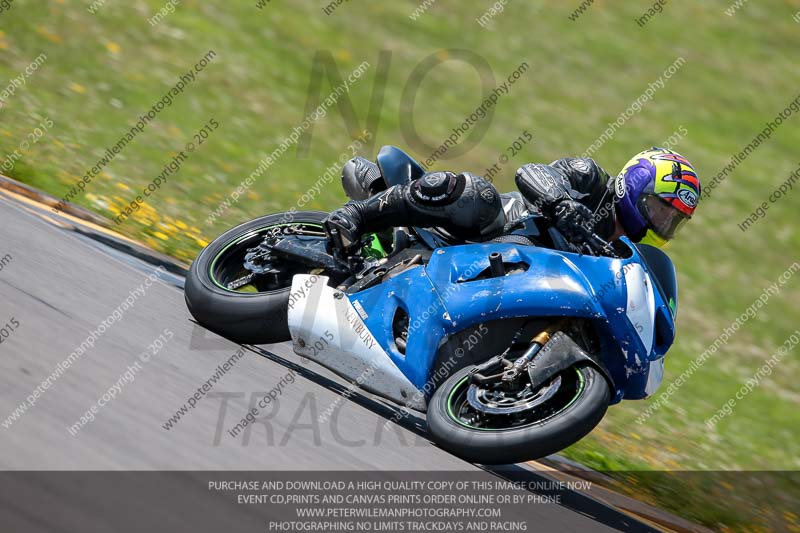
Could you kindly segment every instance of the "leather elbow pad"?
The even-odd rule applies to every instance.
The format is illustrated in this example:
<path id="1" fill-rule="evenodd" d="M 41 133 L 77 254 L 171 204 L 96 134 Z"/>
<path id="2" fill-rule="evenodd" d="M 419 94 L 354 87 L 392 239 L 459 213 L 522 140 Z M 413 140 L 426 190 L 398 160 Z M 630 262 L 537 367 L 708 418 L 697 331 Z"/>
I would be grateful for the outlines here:
<path id="1" fill-rule="evenodd" d="M 551 215 L 556 205 L 561 201 L 570 198 L 567 180 L 563 173 L 552 166 L 541 164 L 526 164 L 518 169 L 515 176 L 515 183 L 525 199 L 547 215 Z"/>

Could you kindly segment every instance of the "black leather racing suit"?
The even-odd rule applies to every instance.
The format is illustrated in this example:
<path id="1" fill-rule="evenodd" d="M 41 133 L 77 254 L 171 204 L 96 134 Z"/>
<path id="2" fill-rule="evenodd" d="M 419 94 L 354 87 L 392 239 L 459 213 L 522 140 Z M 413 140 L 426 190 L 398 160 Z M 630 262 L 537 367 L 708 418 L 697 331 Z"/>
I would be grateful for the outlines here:
<path id="1" fill-rule="evenodd" d="M 578 242 L 593 232 L 607 241 L 614 232 L 614 195 L 612 181 L 607 173 L 591 159 L 573 158 L 560 159 L 549 165 L 525 164 L 516 171 L 515 180 L 519 192 L 499 194 L 490 182 L 471 173 L 431 172 L 409 183 L 394 186 L 379 192 L 383 182 L 375 177 L 380 175 L 376 164 L 358 156 L 345 165 L 342 178 L 349 196 L 357 198 L 332 213 L 325 222 L 326 229 L 337 247 L 344 249 L 354 246 L 363 234 L 401 226 L 435 227 L 457 240 L 468 241 L 484 241 L 500 236 L 509 224 L 535 211 L 543 213 L 573 242 Z"/>

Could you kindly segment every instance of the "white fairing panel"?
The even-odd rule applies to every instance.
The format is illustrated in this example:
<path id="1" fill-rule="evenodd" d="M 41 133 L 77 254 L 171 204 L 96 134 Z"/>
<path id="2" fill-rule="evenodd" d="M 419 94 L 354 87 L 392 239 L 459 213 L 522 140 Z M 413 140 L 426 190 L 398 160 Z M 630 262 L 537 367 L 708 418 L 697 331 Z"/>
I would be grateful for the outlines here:
<path id="1" fill-rule="evenodd" d="M 650 361 L 649 368 L 648 378 L 645 389 L 646 394 L 648 397 L 653 395 L 661 384 L 663 377 L 665 365 L 665 359 L 662 357 L 657 360 Z"/>
<path id="2" fill-rule="evenodd" d="M 626 313 L 628 318 L 640 337 L 649 358 L 653 348 L 655 321 L 655 300 L 652 281 L 641 265 L 633 263 L 625 272 L 625 276 L 627 291 L 627 300 Z"/>
<path id="3" fill-rule="evenodd" d="M 365 389 L 417 410 L 425 411 L 426 406 L 425 397 L 406 377 L 393 362 L 377 341 L 346 296 L 340 291 L 327 285 L 328 278 L 324 276 L 304 275 L 295 275 L 291 289 L 288 313 L 288 325 L 296 353 L 314 361 L 354 381 Z"/>

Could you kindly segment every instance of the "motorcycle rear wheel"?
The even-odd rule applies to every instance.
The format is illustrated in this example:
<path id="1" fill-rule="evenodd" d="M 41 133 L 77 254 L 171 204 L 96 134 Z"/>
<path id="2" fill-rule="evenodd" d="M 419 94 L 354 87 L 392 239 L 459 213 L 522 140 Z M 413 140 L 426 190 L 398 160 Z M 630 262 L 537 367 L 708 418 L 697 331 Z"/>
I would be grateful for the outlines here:
<path id="1" fill-rule="evenodd" d="M 185 299 L 191 315 L 204 327 L 235 342 L 245 344 L 261 344 L 282 342 L 290 339 L 287 321 L 288 306 L 292 275 L 312 272 L 312 267 L 295 263 L 281 265 L 281 275 L 271 280 L 255 279 L 246 283 L 249 272 L 242 266 L 246 250 L 259 244 L 268 231 L 302 231 L 323 235 L 322 222 L 329 213 L 314 211 L 272 214 L 249 221 L 226 232 L 206 246 L 192 264 L 186 279 L 185 290 Z"/>
<path id="2" fill-rule="evenodd" d="M 473 407 L 475 402 L 481 402 L 474 391 L 470 402 L 470 367 L 463 368 L 448 379 L 434 392 L 428 407 L 427 419 L 430 435 L 439 446 L 468 461 L 483 464 L 512 464 L 544 457 L 570 446 L 590 432 L 602 419 L 610 402 L 611 392 L 606 380 L 597 369 L 590 365 L 576 365 L 559 374 L 537 391 L 530 391 L 528 398 L 516 397 L 513 402 L 503 404 L 503 398 L 492 402 L 492 408 L 501 412 L 505 409 L 515 414 L 488 414 Z M 482 395 L 488 398 L 491 391 L 483 390 Z M 527 405 L 534 406 L 526 410 L 518 407 Z"/>

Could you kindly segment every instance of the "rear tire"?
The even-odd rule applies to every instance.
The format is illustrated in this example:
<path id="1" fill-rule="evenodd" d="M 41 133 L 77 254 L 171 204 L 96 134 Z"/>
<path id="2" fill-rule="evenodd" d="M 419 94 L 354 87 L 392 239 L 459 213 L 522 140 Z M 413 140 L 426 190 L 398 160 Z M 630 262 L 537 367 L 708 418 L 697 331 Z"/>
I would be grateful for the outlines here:
<path id="1" fill-rule="evenodd" d="M 599 371 L 590 365 L 570 367 L 561 374 L 563 384 L 572 372 L 575 393 L 566 396 L 554 408 L 554 414 L 537 421 L 518 427 L 497 428 L 489 429 L 469 426 L 455 414 L 460 395 L 469 384 L 471 366 L 462 369 L 453 375 L 436 390 L 429 405 L 427 415 L 428 429 L 433 440 L 442 448 L 468 461 L 483 464 L 511 464 L 540 458 L 559 451 L 578 441 L 598 424 L 606 412 L 611 396 L 609 385 Z"/>
<path id="2" fill-rule="evenodd" d="M 250 344 L 261 344 L 282 342 L 290 339 L 287 321 L 290 286 L 276 290 L 249 294 L 226 289 L 213 279 L 211 270 L 215 261 L 230 245 L 261 229 L 290 221 L 294 224 L 320 225 L 329 213 L 314 211 L 272 214 L 252 220 L 227 231 L 204 248 L 192 264 L 186 279 L 185 290 L 185 299 L 190 312 L 197 322 L 208 329 L 237 343 Z"/>

